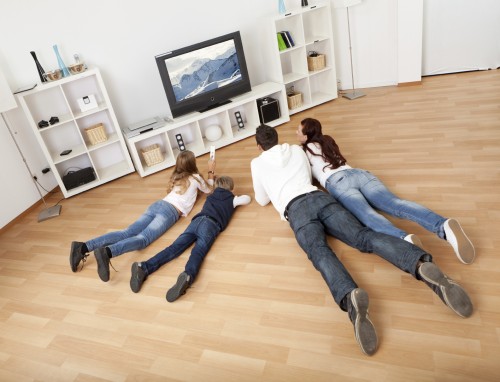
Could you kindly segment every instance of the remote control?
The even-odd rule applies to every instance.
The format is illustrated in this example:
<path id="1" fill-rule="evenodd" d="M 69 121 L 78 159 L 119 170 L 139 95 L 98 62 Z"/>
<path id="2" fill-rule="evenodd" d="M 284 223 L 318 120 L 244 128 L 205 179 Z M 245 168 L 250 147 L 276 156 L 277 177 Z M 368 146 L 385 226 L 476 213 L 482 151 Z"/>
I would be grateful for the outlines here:
<path id="1" fill-rule="evenodd" d="M 210 158 L 212 161 L 215 160 L 215 146 L 211 145 L 213 146 L 210 146 Z"/>

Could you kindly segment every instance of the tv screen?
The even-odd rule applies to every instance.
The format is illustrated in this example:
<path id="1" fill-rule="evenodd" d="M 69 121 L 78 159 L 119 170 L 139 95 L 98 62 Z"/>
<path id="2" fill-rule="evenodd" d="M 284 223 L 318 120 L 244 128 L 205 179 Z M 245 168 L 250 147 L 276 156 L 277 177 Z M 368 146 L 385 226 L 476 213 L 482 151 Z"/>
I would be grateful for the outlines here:
<path id="1" fill-rule="evenodd" d="M 229 102 L 231 98 L 251 90 L 241 38 L 239 32 L 235 32 L 159 55 L 155 57 L 166 95 L 174 118 L 195 111 L 202 112 Z"/>

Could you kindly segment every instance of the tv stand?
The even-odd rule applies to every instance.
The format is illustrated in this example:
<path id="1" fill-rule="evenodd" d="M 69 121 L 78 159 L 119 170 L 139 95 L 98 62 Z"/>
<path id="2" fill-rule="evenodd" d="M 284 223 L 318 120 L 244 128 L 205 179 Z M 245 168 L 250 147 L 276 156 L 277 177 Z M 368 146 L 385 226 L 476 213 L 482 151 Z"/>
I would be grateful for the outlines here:
<path id="1" fill-rule="evenodd" d="M 221 101 L 221 102 L 210 105 L 205 108 L 201 110 L 199 110 L 199 113 L 204 113 L 215 108 L 217 108 L 232 102 L 231 99 L 227 99 L 229 100 Z"/>
<path id="2" fill-rule="evenodd" d="M 197 156 L 209 153 L 211 145 L 218 149 L 222 147 L 254 135 L 257 128 L 260 124 L 257 100 L 266 97 L 270 97 L 279 100 L 281 116 L 277 119 L 266 123 L 271 126 L 276 126 L 290 121 L 287 104 L 286 90 L 283 84 L 268 82 L 253 87 L 251 91 L 230 99 L 229 103 L 206 110 L 202 113 L 196 112 L 184 115 L 164 123 L 164 125 L 139 135 L 126 137 L 126 142 L 137 172 L 143 177 L 171 167 L 175 165 L 176 158 L 180 151 L 177 142 L 176 136 L 180 134 L 187 150 L 191 151 Z M 151 147 L 160 152 L 163 159 L 160 163 L 148 166 L 143 156 L 143 151 L 149 151 Z M 221 138 L 216 141 L 208 141 L 205 134 L 207 127 L 217 125 L 221 128 L 222 134 Z M 236 120 L 235 112 L 239 112 L 244 124 L 245 129 L 240 129 Z"/>

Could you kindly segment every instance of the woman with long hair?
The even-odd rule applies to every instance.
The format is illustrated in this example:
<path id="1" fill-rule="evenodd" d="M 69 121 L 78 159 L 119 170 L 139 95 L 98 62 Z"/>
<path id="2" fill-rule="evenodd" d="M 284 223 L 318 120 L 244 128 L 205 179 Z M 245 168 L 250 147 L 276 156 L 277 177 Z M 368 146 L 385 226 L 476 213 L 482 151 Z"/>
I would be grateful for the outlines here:
<path id="1" fill-rule="evenodd" d="M 175 166 L 168 183 L 166 196 L 150 205 L 140 217 L 126 229 L 120 231 L 110 232 L 85 242 L 72 241 L 70 253 L 70 265 L 73 272 L 77 272 L 80 262 L 85 262 L 89 252 L 93 251 L 98 265 L 97 271 L 101 280 L 107 282 L 110 276 L 110 259 L 131 251 L 143 249 L 157 239 L 179 220 L 181 216 L 187 216 L 193 208 L 199 192 L 210 193 L 214 182 L 215 161 L 209 159 L 208 166 L 208 180 L 206 181 L 197 168 L 195 154 L 190 151 L 183 151 L 177 157 Z"/>
<path id="2" fill-rule="evenodd" d="M 411 201 L 401 199 L 390 191 L 378 178 L 366 170 L 350 167 L 332 136 L 323 134 L 321 124 L 318 120 L 311 118 L 304 118 L 297 129 L 297 137 L 310 162 L 313 176 L 321 185 L 366 226 L 376 231 L 398 237 L 422 247 L 422 243 L 416 235 L 408 233 L 396 227 L 375 209 L 396 217 L 413 221 L 442 239 L 447 240 L 454 250 L 459 260 L 463 263 L 468 264 L 472 263 L 475 257 L 475 251 L 473 245 L 464 232 L 457 220 L 443 217 L 423 206 Z"/>

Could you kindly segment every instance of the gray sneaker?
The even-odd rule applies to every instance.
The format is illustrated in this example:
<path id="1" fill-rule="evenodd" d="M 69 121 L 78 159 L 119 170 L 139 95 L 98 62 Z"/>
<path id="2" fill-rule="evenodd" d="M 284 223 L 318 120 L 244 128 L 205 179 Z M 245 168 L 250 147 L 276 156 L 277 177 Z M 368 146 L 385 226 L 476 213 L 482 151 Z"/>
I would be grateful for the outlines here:
<path id="1" fill-rule="evenodd" d="M 110 259 L 107 253 L 106 247 L 101 247 L 94 250 L 94 254 L 97 262 L 97 268 L 98 274 L 101 280 L 105 282 L 109 281 L 110 277 Z"/>
<path id="2" fill-rule="evenodd" d="M 78 268 L 78 266 L 83 260 L 82 266 L 82 270 L 86 259 L 89 255 L 88 253 L 84 253 L 83 247 L 85 243 L 81 242 L 73 241 L 71 245 L 70 256 L 70 260 L 69 258 L 71 269 L 73 272 L 77 272 Z"/>
<path id="3" fill-rule="evenodd" d="M 146 273 L 141 267 L 140 263 L 136 262 L 135 261 L 132 265 L 131 270 L 131 274 L 130 285 L 131 289 L 134 293 L 138 293 L 141 289 L 142 285 L 147 278 L 147 274 Z"/>
<path id="4" fill-rule="evenodd" d="M 176 284 L 171 288 L 167 291 L 166 298 L 168 302 L 173 302 L 178 299 L 181 295 L 185 294 L 186 291 L 190 284 L 190 280 L 191 278 L 186 272 L 182 272 L 178 277 Z"/>
<path id="5" fill-rule="evenodd" d="M 418 272 L 422 279 L 441 299 L 447 306 L 460 316 L 465 318 L 471 316 L 473 311 L 473 305 L 468 295 L 464 289 L 454 281 L 447 276 L 432 262 L 425 262 L 419 267 Z"/>
<path id="6" fill-rule="evenodd" d="M 462 263 L 466 264 L 470 264 L 474 261 L 475 255 L 475 251 L 474 247 L 472 243 L 468 238 L 461 227 L 458 221 L 454 219 L 449 219 L 444 222 L 444 226 L 443 226 L 446 237 L 446 239 L 453 248 L 458 258 Z"/>
<path id="7" fill-rule="evenodd" d="M 357 341 L 363 352 L 367 355 L 372 355 L 376 352 L 378 344 L 378 340 L 375 328 L 368 315 L 369 298 L 367 292 L 360 288 L 353 289 L 348 296 L 348 302 L 347 304 L 349 317 L 354 326 L 355 336 Z"/>

